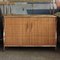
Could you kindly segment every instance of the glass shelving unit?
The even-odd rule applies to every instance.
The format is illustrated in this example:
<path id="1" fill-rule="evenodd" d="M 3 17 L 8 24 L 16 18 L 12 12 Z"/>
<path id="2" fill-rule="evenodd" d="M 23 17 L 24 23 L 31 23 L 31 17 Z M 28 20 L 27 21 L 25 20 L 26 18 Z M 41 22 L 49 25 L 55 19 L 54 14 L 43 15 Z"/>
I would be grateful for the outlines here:
<path id="1" fill-rule="evenodd" d="M 0 3 L 0 6 L 2 10 L 2 14 L 6 14 L 4 15 L 11 14 L 53 14 L 55 12 L 53 11 L 57 9 L 56 8 L 53 4 L 53 1 L 51 0 L 2 0 L 4 1 Z M 55 4 L 55 3 L 54 2 L 54 4 Z"/>

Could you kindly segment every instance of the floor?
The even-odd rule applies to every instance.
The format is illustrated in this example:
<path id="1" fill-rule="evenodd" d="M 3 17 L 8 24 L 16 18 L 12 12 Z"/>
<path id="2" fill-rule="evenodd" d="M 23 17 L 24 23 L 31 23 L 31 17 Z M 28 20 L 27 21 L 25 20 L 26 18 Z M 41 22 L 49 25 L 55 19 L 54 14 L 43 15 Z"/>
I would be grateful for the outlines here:
<path id="1" fill-rule="evenodd" d="M 6 48 L 6 50 L 4 51 L 1 50 L 0 53 L 0 60 L 60 60 L 60 50 L 59 49 L 55 51 L 55 49 L 53 48 L 24 48 L 18 47 L 20 48 Z"/>

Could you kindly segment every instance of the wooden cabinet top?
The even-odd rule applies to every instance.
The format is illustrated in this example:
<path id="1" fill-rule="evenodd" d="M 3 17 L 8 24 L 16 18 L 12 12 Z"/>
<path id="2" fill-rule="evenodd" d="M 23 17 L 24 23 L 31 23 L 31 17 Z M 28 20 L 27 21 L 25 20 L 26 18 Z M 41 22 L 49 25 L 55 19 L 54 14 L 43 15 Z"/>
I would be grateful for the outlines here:
<path id="1" fill-rule="evenodd" d="M 57 16 L 51 15 L 4 15 L 4 17 L 55 17 Z"/>
<path id="2" fill-rule="evenodd" d="M 15 2 L 20 2 L 18 1 L 23 2 L 50 2 L 52 0 L 8 0 L 6 1 Z"/>

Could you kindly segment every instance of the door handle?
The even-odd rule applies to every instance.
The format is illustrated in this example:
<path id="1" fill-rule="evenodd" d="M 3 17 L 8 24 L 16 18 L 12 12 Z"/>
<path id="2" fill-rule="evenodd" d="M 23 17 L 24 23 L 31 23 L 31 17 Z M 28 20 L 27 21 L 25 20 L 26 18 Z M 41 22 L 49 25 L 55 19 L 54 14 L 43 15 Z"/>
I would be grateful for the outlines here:
<path id="1" fill-rule="evenodd" d="M 29 31 L 27 30 L 31 31 L 33 26 L 31 22 L 30 26 L 30 28 L 28 24 L 29 24 L 27 21 L 26 27 L 26 31 Z M 29 28 L 29 29 L 28 30 L 28 28 Z"/>
<path id="2" fill-rule="evenodd" d="M 33 26 L 31 22 L 31 26 L 30 31 L 31 31 Z"/>
<path id="3" fill-rule="evenodd" d="M 26 32 L 28 29 L 28 21 L 26 24 Z"/>

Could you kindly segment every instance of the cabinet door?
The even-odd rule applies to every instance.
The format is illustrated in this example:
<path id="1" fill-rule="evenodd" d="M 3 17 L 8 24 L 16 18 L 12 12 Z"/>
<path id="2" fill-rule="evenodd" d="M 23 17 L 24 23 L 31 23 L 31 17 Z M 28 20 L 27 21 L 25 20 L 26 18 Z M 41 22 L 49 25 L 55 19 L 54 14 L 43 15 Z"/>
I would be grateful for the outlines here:
<path id="1" fill-rule="evenodd" d="M 42 18 L 39 20 L 38 21 L 38 36 L 39 34 L 38 41 L 38 45 L 45 45 L 47 46 L 52 45 L 56 45 L 55 32 L 56 34 L 56 23 L 55 18 L 50 18 L 52 17 L 48 18 L 50 17 L 46 18 Z"/>
<path id="2" fill-rule="evenodd" d="M 27 20 L 24 18 L 19 18 L 15 17 L 17 18 L 14 17 L 10 18 L 12 17 L 9 18 L 5 18 L 5 44 L 4 42 L 5 46 L 17 46 L 28 45 L 29 43 L 28 39 L 29 41 L 28 37 L 29 37 L 27 30 L 28 28 L 27 23 L 28 25 L 28 20 Z"/>
<path id="3" fill-rule="evenodd" d="M 16 40 L 16 20 L 15 19 L 10 17 L 11 18 L 6 17 L 5 20 L 5 38 L 4 45 L 7 46 L 18 46 L 18 40 Z"/>
<path id="4" fill-rule="evenodd" d="M 31 18 L 30 23 L 30 45 L 33 46 L 51 46 L 49 45 L 53 46 L 51 45 L 56 45 L 55 33 L 56 31 L 56 22 L 54 18 L 51 18 L 47 17 L 49 18 L 43 17 L 45 18 L 41 17 L 39 18 Z"/>

